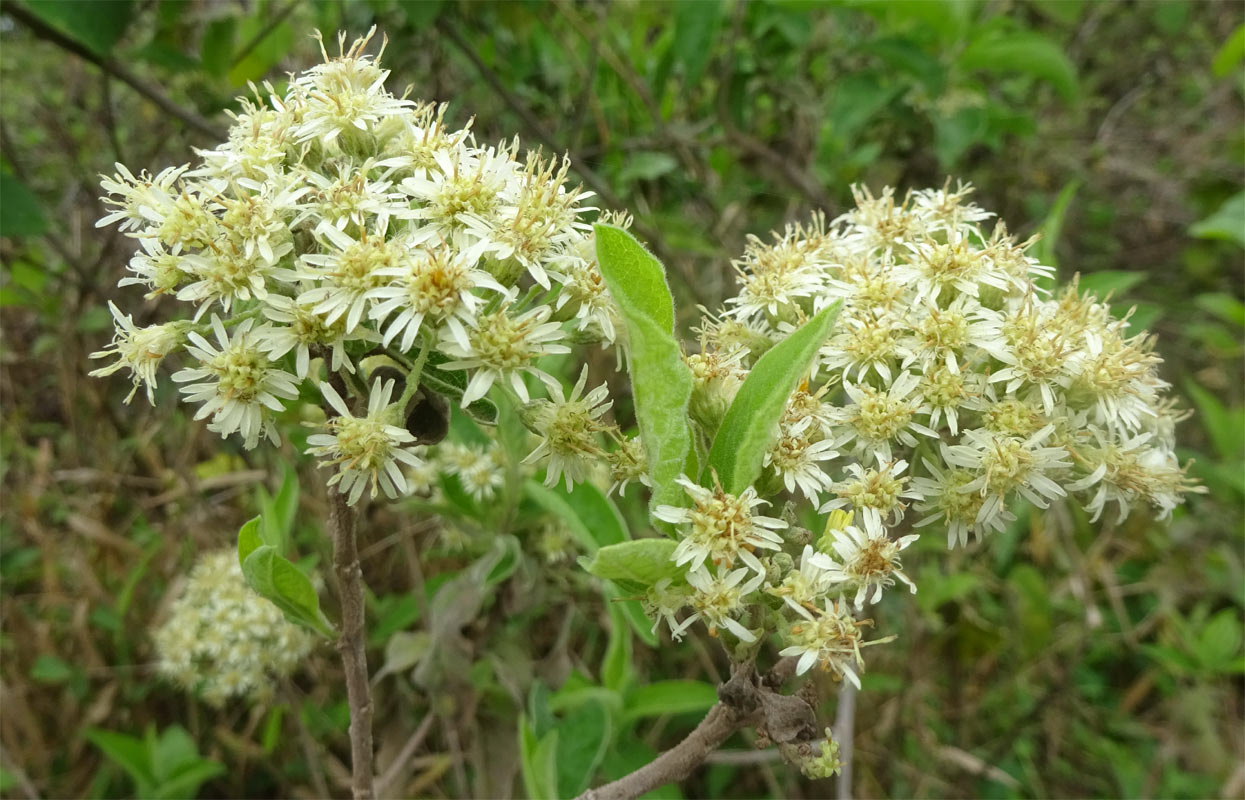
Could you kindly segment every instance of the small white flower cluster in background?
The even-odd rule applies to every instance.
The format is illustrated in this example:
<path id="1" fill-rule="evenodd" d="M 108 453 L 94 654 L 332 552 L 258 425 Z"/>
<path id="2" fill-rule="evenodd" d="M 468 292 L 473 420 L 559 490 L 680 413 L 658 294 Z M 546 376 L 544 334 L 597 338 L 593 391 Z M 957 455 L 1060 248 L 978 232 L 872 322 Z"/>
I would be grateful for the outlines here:
<path id="1" fill-rule="evenodd" d="M 416 387 L 370 380 L 361 362 L 370 356 L 404 372 L 416 371 L 428 352 L 440 351 L 439 369 L 464 373 L 464 408 L 499 386 L 525 403 L 531 400 L 526 376 L 547 388 L 558 401 L 536 421 L 561 437 L 547 445 L 551 479 L 579 477 L 585 449 L 568 427 L 608 409 L 601 388 L 563 403 L 560 384 L 537 365 L 545 355 L 569 353 L 569 342 L 614 343 L 618 315 L 597 267 L 585 192 L 568 184 L 568 161 L 521 150 L 517 139 L 495 145 L 478 145 L 469 128 L 453 129 L 444 122 L 445 107 L 395 96 L 384 88 L 389 73 L 365 52 L 370 34 L 331 58 L 290 80 L 283 94 L 267 83 L 236 113 L 226 143 L 200 153 L 201 163 L 136 175 L 122 165 L 102 183 L 111 211 L 98 225 L 116 224 L 140 245 L 121 284 L 142 286 L 148 299 L 170 298 L 185 305 L 176 321 L 142 327 L 113 304 L 117 333 L 110 347 L 92 357 L 116 359 L 93 375 L 126 371 L 153 403 L 158 368 L 166 358 L 183 352 L 190 363 L 172 375 L 184 396 L 221 436 L 238 433 L 247 448 L 280 438 L 274 420 L 301 392 L 320 393 L 329 418 L 325 433 L 312 437 L 313 453 L 338 469 L 335 479 L 353 504 L 367 488 L 393 497 L 407 490 L 399 465 L 417 466 L 403 412 Z"/>
<path id="2" fill-rule="evenodd" d="M 153 632 L 159 673 L 218 707 L 235 696 L 261 702 L 272 695 L 276 682 L 292 674 L 313 648 L 314 634 L 287 620 L 275 605 L 248 588 L 234 550 L 212 551 L 200 557 L 173 603 L 169 618 Z"/>
<path id="3" fill-rule="evenodd" d="M 675 563 L 688 569 L 686 586 L 666 581 L 649 592 L 648 608 L 678 636 L 696 619 L 750 643 L 778 631 L 802 673 L 815 665 L 859 685 L 860 652 L 863 642 L 860 612 L 898 581 L 916 592 L 915 583 L 903 572 L 900 553 L 919 537 L 909 530 L 938 525 L 952 547 L 1005 528 L 1019 499 L 1041 508 L 1075 495 L 1096 520 L 1110 507 L 1119 519 L 1143 505 L 1166 517 L 1192 487 L 1174 453 L 1173 427 L 1179 417 L 1157 372 L 1152 336 L 1130 331 L 1127 315 L 1113 316 L 1105 302 L 1072 286 L 1054 294 L 1040 286 L 1052 275 L 998 224 L 989 233 L 981 226 L 991 215 L 968 202 L 969 186 L 914 192 L 900 201 L 889 188 L 877 196 L 857 188 L 857 207 L 829 224 L 818 215 L 808 225 L 791 225 L 770 244 L 753 237 L 736 265 L 740 292 L 701 324 L 701 352 L 686 357 L 695 382 L 690 411 L 694 421 L 713 432 L 759 356 L 817 312 L 842 300 L 842 313 L 805 379 L 789 399 L 759 482 L 738 496 L 684 478 L 689 508 L 659 507 L 655 516 L 679 526 Z M 829 516 L 819 539 L 783 520 L 760 515 L 760 506 L 784 492 Z"/>

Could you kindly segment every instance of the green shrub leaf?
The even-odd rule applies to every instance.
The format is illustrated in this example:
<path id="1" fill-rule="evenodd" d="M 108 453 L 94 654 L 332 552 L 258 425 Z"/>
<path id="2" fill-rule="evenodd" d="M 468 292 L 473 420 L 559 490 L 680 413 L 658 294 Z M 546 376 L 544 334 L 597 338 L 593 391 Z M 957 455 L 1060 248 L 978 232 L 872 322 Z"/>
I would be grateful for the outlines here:
<path id="1" fill-rule="evenodd" d="M 645 538 L 602 547 L 589 559 L 581 560 L 582 565 L 591 575 L 613 581 L 626 592 L 642 592 L 663 578 L 680 578 L 686 569 L 676 566 L 671 559 L 677 544 L 673 540 L 660 538 Z"/>
<path id="2" fill-rule="evenodd" d="M 1027 74 L 1049 82 L 1066 101 L 1075 101 L 1080 92 L 1076 68 L 1058 44 L 1043 35 L 1031 32 L 1014 32 L 973 40 L 960 55 L 959 63 L 963 69 Z"/>
<path id="3" fill-rule="evenodd" d="M 238 532 L 237 549 L 239 564 L 243 565 L 252 552 L 261 546 L 272 543 L 263 541 L 261 534 L 261 517 L 257 516 L 243 524 Z"/>
<path id="4" fill-rule="evenodd" d="M 40 235 L 49 229 L 37 198 L 29 188 L 12 174 L 0 172 L 0 236 L 10 237 Z"/>
<path id="5" fill-rule="evenodd" d="M 694 472 L 695 467 L 688 462 L 695 457 L 687 410 L 692 390 L 692 376 L 682 357 L 680 346 L 674 337 L 674 307 L 662 265 L 631 234 L 615 226 L 596 224 L 595 229 L 597 255 L 603 276 L 625 322 L 637 420 L 647 456 L 653 488 L 651 507 L 661 504 L 682 505 L 684 492 L 674 482 L 679 475 Z"/>
<path id="6" fill-rule="evenodd" d="M 664 680 L 636 687 L 628 694 L 624 710 L 625 719 L 660 716 L 672 714 L 708 711 L 718 700 L 717 691 L 713 685 L 702 681 L 690 680 Z"/>
<path id="7" fill-rule="evenodd" d="M 535 481 L 528 481 L 525 486 L 526 495 L 545 510 L 557 516 L 567 523 L 576 539 L 591 554 L 601 546 L 615 544 L 628 539 L 626 528 L 620 513 L 612 501 L 597 486 L 587 483 L 576 484 L 568 493 L 562 484 L 549 488 Z"/>
<path id="8" fill-rule="evenodd" d="M 784 340 L 775 345 L 758 359 L 724 417 L 709 454 L 706 474 L 701 481 L 709 479 L 708 470 L 715 470 L 725 491 L 739 494 L 760 476 L 764 454 L 773 441 L 777 425 L 787 401 L 799 380 L 808 370 L 817 352 L 828 336 L 841 307 L 841 301 L 824 309 Z"/>
<path id="9" fill-rule="evenodd" d="M 313 585 L 306 575 L 269 545 L 260 545 L 251 550 L 242 563 L 243 575 L 253 590 L 276 605 L 290 621 L 308 628 L 330 638 L 334 635 L 331 627 L 320 610 L 318 597 Z M 240 535 L 240 551 L 242 546 Z"/>

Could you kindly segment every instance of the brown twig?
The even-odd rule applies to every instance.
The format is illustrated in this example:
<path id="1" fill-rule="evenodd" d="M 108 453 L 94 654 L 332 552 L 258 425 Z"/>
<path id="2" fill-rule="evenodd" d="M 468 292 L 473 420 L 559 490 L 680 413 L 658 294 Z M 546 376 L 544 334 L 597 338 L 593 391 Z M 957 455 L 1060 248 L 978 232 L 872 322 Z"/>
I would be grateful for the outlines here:
<path id="1" fill-rule="evenodd" d="M 580 795 L 579 800 L 630 800 L 667 783 L 685 778 L 749 719 L 750 714 L 724 702 L 717 702 L 694 731 L 679 744 L 663 753 L 650 763 L 624 777 Z"/>
<path id="2" fill-rule="evenodd" d="M 349 733 L 352 759 L 352 793 L 354 800 L 371 800 L 374 796 L 373 752 L 372 731 L 373 705 L 370 690 L 366 655 L 364 586 L 357 548 L 355 511 L 347 502 L 347 498 L 335 487 L 328 487 L 329 506 L 328 525 L 333 541 L 333 562 L 338 583 L 341 608 L 341 625 L 338 647 L 344 669 L 350 715 Z"/>
<path id="3" fill-rule="evenodd" d="M 718 687 L 719 702 L 714 705 L 699 725 L 680 743 L 643 767 L 617 780 L 582 794 L 577 800 L 630 800 L 667 783 L 683 779 L 699 766 L 735 732 L 747 726 L 756 725 L 767 741 L 777 744 L 784 758 L 797 759 L 813 753 L 810 745 L 818 736 L 813 708 L 802 697 L 780 694 L 771 687 L 782 682 L 788 674 L 787 663 L 781 660 L 767 676 L 758 675 L 752 662 L 736 663 L 729 680 Z"/>
<path id="4" fill-rule="evenodd" d="M 20 22 L 39 38 L 49 42 L 93 64 L 124 83 L 149 100 L 167 114 L 177 118 L 204 135 L 217 140 L 223 139 L 223 132 L 197 113 L 182 107 L 169 98 L 157 85 L 135 74 L 126 66 L 110 56 L 99 55 L 49 24 L 20 4 L 9 2 L 4 5 L 4 13 Z"/>

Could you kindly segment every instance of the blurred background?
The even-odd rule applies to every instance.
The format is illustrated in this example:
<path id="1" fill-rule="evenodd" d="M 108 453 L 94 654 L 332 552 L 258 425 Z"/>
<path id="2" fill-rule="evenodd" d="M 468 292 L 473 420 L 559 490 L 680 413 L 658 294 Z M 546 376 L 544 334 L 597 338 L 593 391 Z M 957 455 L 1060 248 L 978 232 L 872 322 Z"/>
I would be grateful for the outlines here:
<path id="1" fill-rule="evenodd" d="M 628 209 L 669 270 L 685 328 L 733 291 L 732 260 L 746 240 L 823 208 L 831 218 L 850 207 L 850 184 L 922 188 L 960 177 L 1021 237 L 1042 233 L 1037 256 L 1133 312 L 1132 324 L 1158 334 L 1165 375 L 1191 415 L 1178 435 L 1206 487 L 1168 521 L 1089 522 L 1075 509 L 1034 512 L 984 544 L 949 553 L 930 535 L 909 556 L 920 594 L 893 593 L 875 615 L 899 640 L 873 650 L 857 710 L 856 791 L 860 797 L 1244 797 L 1245 380 L 1245 30 L 1240 2 L 1025 0 L 862 2 L 307 2 L 27 0 L 0 4 L 0 382 L 3 500 L 0 512 L 0 796 L 11 797 L 340 796 L 347 774 L 346 706 L 335 651 L 324 644 L 270 703 L 212 708 L 156 678 L 150 633 L 198 552 L 232 545 L 237 529 L 270 496 L 300 497 L 288 521 L 302 556 L 325 558 L 320 480 L 294 449 L 245 452 L 194 424 L 166 385 L 155 406 L 122 404 L 128 382 L 85 377 L 113 330 L 107 307 L 134 245 L 113 228 L 99 229 L 98 177 L 116 162 L 157 171 L 221 141 L 236 94 L 319 61 L 313 30 L 384 33 L 391 89 L 450 104 L 449 118 L 487 142 L 519 134 L 529 147 L 570 154 L 578 176 L 606 208 Z M 524 536 L 512 578 L 482 593 L 454 580 L 492 546 L 486 532 L 400 506 L 373 507 L 362 565 L 369 582 L 372 656 L 381 769 L 422 730 L 391 794 L 436 797 L 524 795 L 519 713 L 559 728 L 559 787 L 575 786 L 581 772 L 615 778 L 679 739 L 696 724 L 727 664 L 714 642 L 625 642 L 627 715 L 604 735 L 602 720 L 570 711 L 569 691 L 590 689 L 623 646 L 605 636 L 610 610 L 556 531 Z M 738 737 L 690 780 L 656 797 L 833 797 L 833 782 L 810 782 Z M 452 629 L 460 668 L 406 676 L 419 631 Z M 833 719 L 835 686 L 824 680 L 822 717 Z M 136 289 L 118 303 L 138 310 Z"/>

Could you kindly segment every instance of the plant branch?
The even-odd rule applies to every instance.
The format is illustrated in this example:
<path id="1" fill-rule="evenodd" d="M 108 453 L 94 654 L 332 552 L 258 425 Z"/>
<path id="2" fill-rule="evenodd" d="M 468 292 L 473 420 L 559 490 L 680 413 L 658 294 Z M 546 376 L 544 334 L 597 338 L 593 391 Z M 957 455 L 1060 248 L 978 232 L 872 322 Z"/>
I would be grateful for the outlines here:
<path id="1" fill-rule="evenodd" d="M 9 2 L 4 5 L 3 12 L 20 22 L 39 38 L 49 42 L 93 64 L 129 86 L 169 115 L 175 117 L 202 134 L 216 140 L 222 140 L 225 134 L 196 112 L 180 106 L 165 94 L 157 85 L 134 73 L 126 66 L 110 56 L 99 55 L 49 24 L 21 4 Z"/>
<path id="2" fill-rule="evenodd" d="M 371 800 L 374 796 L 373 752 L 372 729 L 373 709 L 366 656 L 364 587 L 357 548 L 355 511 L 347 502 L 347 498 L 334 485 L 328 488 L 329 510 L 328 525 L 333 541 L 333 563 L 338 582 L 341 611 L 341 626 L 338 647 L 344 669 L 350 715 L 349 733 L 352 761 L 352 795 L 355 800 Z"/>
<path id="3" fill-rule="evenodd" d="M 747 723 L 752 715 L 724 702 L 718 702 L 710 710 L 702 722 L 679 744 L 663 753 L 650 763 L 624 777 L 595 789 L 590 789 L 581 795 L 577 800 L 630 800 L 667 783 L 685 778 L 735 732 Z"/>

